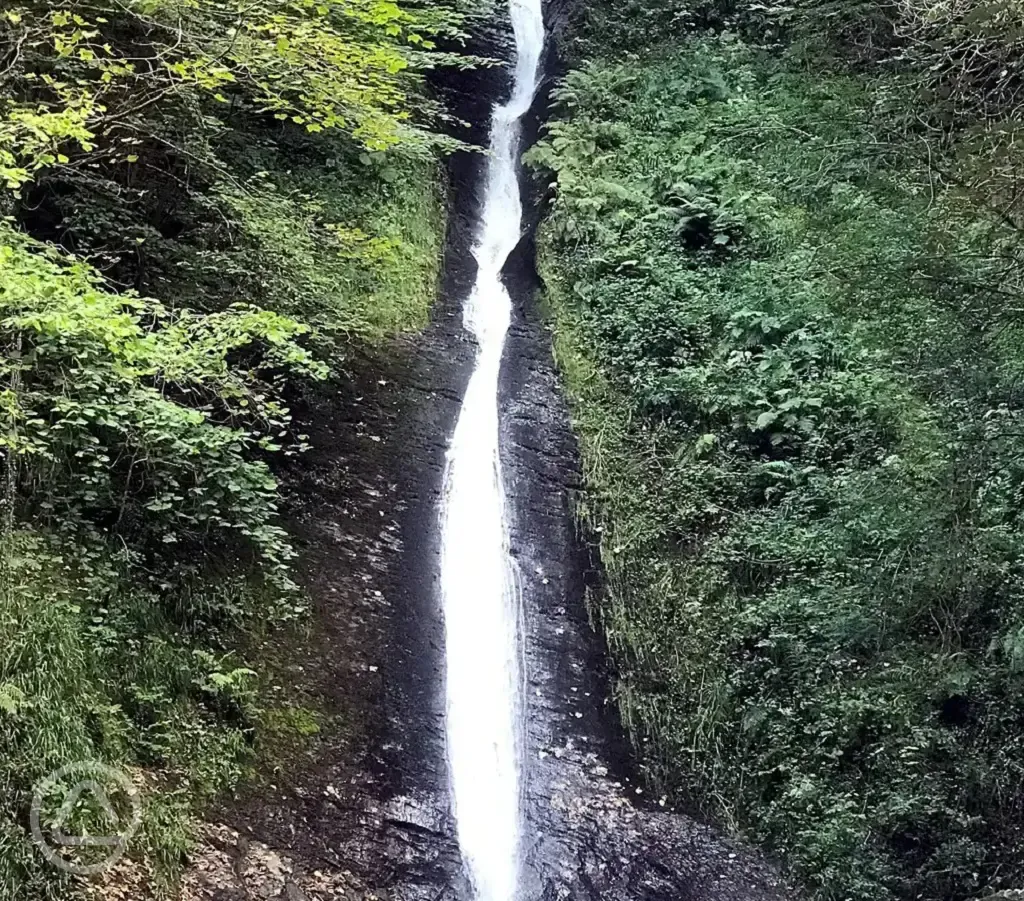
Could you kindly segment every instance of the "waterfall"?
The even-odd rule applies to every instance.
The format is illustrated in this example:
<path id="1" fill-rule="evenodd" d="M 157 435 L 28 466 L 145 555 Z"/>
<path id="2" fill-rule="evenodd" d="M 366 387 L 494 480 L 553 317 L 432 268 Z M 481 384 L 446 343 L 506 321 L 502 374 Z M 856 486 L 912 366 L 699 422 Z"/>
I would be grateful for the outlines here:
<path id="1" fill-rule="evenodd" d="M 464 324 L 478 342 L 477 356 L 448 453 L 443 500 L 441 585 L 446 639 L 447 746 L 453 805 L 460 847 L 475 901 L 514 901 L 517 892 L 521 822 L 520 749 L 522 685 L 518 630 L 520 601 L 510 557 L 499 440 L 498 386 L 501 359 L 512 310 L 511 299 L 501 277 L 502 268 L 522 235 L 522 203 L 518 178 L 522 118 L 531 106 L 538 87 L 544 34 L 541 0 L 509 0 L 516 45 L 513 88 L 509 102 L 495 106 L 491 120 L 490 145 L 481 215 L 473 251 L 479 272 L 464 309 Z"/>

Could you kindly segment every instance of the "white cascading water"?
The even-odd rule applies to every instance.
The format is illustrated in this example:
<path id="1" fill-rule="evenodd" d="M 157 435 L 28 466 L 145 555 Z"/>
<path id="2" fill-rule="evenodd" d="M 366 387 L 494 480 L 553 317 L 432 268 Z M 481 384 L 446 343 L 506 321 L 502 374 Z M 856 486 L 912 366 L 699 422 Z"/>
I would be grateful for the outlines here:
<path id="1" fill-rule="evenodd" d="M 464 324 L 478 342 L 477 356 L 448 453 L 442 517 L 442 591 L 446 638 L 447 742 L 452 795 L 459 842 L 475 901 L 514 901 L 517 892 L 521 824 L 520 749 L 521 674 L 518 627 L 520 601 L 511 564 L 499 442 L 498 392 L 500 363 L 513 307 L 500 272 L 522 236 L 522 204 L 518 175 L 522 119 L 530 109 L 538 88 L 544 37 L 542 0 L 509 0 L 517 53 L 511 99 L 493 110 L 482 212 L 474 251 L 479 273 L 464 309 Z"/>

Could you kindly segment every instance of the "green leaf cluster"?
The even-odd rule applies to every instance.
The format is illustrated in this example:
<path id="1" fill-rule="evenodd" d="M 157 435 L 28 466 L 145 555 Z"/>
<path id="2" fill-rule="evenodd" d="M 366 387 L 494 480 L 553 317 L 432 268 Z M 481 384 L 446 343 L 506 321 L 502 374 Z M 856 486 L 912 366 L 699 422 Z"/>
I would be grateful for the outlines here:
<path id="1" fill-rule="evenodd" d="M 287 376 L 323 377 L 327 370 L 295 341 L 308 329 L 276 313 L 241 307 L 214 314 L 172 313 L 154 301 L 106 292 L 87 264 L 58 260 L 8 229 L 0 255 L 0 321 L 9 353 L 0 364 L 0 377 L 9 387 L 5 393 L 6 434 L 0 443 L 17 465 L 27 503 L 40 520 L 70 533 L 82 522 L 97 523 L 148 543 L 202 542 L 235 534 L 254 543 L 265 561 L 281 574 L 291 550 L 274 518 L 277 486 L 265 463 L 256 458 L 258 449 L 277 450 L 291 417 L 280 396 Z"/>

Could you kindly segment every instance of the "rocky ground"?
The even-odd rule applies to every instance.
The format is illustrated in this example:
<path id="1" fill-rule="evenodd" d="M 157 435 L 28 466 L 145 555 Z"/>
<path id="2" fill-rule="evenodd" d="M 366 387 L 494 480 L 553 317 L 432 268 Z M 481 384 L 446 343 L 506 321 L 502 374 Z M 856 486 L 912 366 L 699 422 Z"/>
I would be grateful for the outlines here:
<path id="1" fill-rule="evenodd" d="M 444 745 L 442 624 L 438 596 L 438 509 L 444 454 L 474 352 L 461 327 L 460 304 L 474 276 L 467 259 L 482 158 L 464 154 L 452 163 L 452 208 L 445 274 L 433 323 L 425 333 L 373 355 L 355 354 L 343 363 L 345 375 L 299 409 L 315 448 L 290 475 L 294 524 L 304 552 L 300 574 L 315 604 L 313 625 L 304 640 L 277 650 L 275 665 L 302 703 L 325 714 L 315 746 L 264 778 L 236 803 L 216 812 L 185 879 L 185 901 L 376 899 L 431 901 L 462 898 L 465 891 L 448 803 Z M 594 570 L 574 527 L 571 497 L 579 485 L 575 449 L 545 329 L 536 312 L 530 241 L 525 241 L 508 267 L 518 307 L 506 354 L 501 398 L 513 549 L 523 588 L 528 686 L 527 817 L 524 899 L 759 901 L 787 895 L 779 879 L 763 861 L 692 820 L 651 803 L 629 777 L 629 755 L 612 709 L 602 647 L 586 620 L 583 591 Z M 505 77 L 493 71 L 464 74 L 441 87 L 462 118 L 483 124 Z M 481 38 L 481 51 L 508 52 L 500 25 Z"/>

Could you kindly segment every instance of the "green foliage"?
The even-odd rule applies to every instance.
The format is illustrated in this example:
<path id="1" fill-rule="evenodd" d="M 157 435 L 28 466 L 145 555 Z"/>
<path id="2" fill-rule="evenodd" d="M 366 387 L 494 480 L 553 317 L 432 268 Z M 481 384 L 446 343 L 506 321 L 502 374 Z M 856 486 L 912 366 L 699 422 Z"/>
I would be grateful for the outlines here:
<path id="1" fill-rule="evenodd" d="M 390 0 L 344 0 L 238 3 L 227 0 L 202 0 L 198 3 L 140 0 L 103 11 L 80 3 L 24 4 L 6 11 L 1 23 L 14 54 L 3 76 L 26 96 L 9 98 L 2 132 L 3 176 L 14 187 L 26 182 L 34 170 L 63 161 L 62 149 L 97 150 L 130 163 L 133 126 L 142 108 L 192 102 L 206 97 L 230 107 L 240 104 L 255 113 L 299 125 L 311 133 L 342 128 L 372 150 L 383 150 L 405 138 L 428 144 L 437 139 L 412 124 L 408 100 L 409 71 L 439 62 L 428 54 L 438 34 L 456 34 L 460 18 L 456 10 L 442 5 L 418 14 Z M 107 143 L 115 133 L 120 139 L 121 153 Z"/>
<path id="2" fill-rule="evenodd" d="M 279 526 L 273 524 L 277 486 L 265 463 L 254 458 L 256 450 L 278 450 L 277 437 L 287 435 L 288 413 L 279 395 L 290 372 L 321 378 L 325 369 L 294 341 L 306 329 L 280 315 L 255 309 L 233 308 L 218 314 L 171 313 L 153 301 L 105 292 L 87 266 L 53 261 L 9 230 L 6 245 L 0 251 L 0 325 L 7 336 L 9 353 L 0 365 L 0 378 L 10 387 L 6 393 L 7 434 L 2 447 L 18 458 L 27 500 L 39 522 L 73 535 L 84 523 L 138 540 L 140 553 L 156 544 L 197 543 L 236 534 L 253 543 L 273 572 L 281 577 L 291 551 Z"/>
<path id="3" fill-rule="evenodd" d="M 306 320 L 331 341 L 360 334 L 373 338 L 422 323 L 437 264 L 439 211 L 433 150 L 458 143 L 428 129 L 446 114 L 421 91 L 422 72 L 446 64 L 469 65 L 471 58 L 437 51 L 435 41 L 457 42 L 466 13 L 460 0 L 416 8 L 384 0 L 242 4 L 200 2 L 129 3 L 110 10 L 77 4 L 17 7 L 0 16 L 0 30 L 12 50 L 0 72 L 0 159 L 17 222 L 35 236 L 90 258 L 117 288 L 129 288 L 177 305 L 214 312 L 236 302 L 255 303 Z"/>
<path id="4" fill-rule="evenodd" d="M 98 548 L 85 555 L 53 537 L 23 530 L 6 537 L 3 549 L 3 591 L 0 595 L 0 622 L 5 638 L 0 654 L 0 893 L 13 901 L 72 898 L 75 885 L 41 857 L 30 845 L 25 815 L 35 783 L 69 761 L 106 761 L 123 769 L 141 789 L 144 827 L 131 843 L 128 854 L 151 896 L 180 868 L 193 808 L 236 783 L 252 760 L 252 732 L 257 718 L 247 674 L 225 649 L 215 654 L 194 642 L 210 647 L 230 639 L 231 630 L 224 625 L 241 599 L 250 610 L 266 609 L 249 587 L 231 599 L 207 588 L 202 596 L 193 592 L 189 608 L 170 607 L 161 595 L 126 585 L 124 561 Z M 71 829 L 103 826 L 98 811 L 77 808 Z M 212 627 L 210 614 L 216 610 L 223 624 Z"/>
<path id="5" fill-rule="evenodd" d="M 244 164 L 255 172 L 243 186 L 225 185 L 215 189 L 225 216 L 243 240 L 226 242 L 211 234 L 198 239 L 199 253 L 181 245 L 174 268 L 160 265 L 166 284 L 188 290 L 201 283 L 213 297 L 245 296 L 311 324 L 316 345 L 335 354 L 341 341 L 357 335 L 375 341 L 425 324 L 437 281 L 443 231 L 442 206 L 435 163 L 388 154 L 345 153 L 345 147 L 316 148 L 304 142 L 285 150 L 267 147 L 249 149 Z M 285 172 L 286 154 L 296 168 Z"/>
<path id="6" fill-rule="evenodd" d="M 293 549 L 279 516 L 278 460 L 306 449 L 302 424 L 293 422 L 288 403 L 358 341 L 379 342 L 425 323 L 435 288 L 444 225 L 437 152 L 459 143 L 433 130 L 447 115 L 423 90 L 422 75 L 434 67 L 477 62 L 435 46 L 458 47 L 466 17 L 487 14 L 489 4 L 332 0 L 269 2 L 135 0 L 114 4 L 25 0 L 0 9 L 0 449 L 4 464 L 0 534 L 0 898 L 30 901 L 76 897 L 82 888 L 45 863 L 28 840 L 25 815 L 34 782 L 68 761 L 103 760 L 128 771 L 144 793 L 144 828 L 130 845 L 126 884 L 145 898 L 173 893 L 196 809 L 246 776 L 256 748 L 273 758 L 286 742 L 292 752 L 317 729 L 315 719 L 264 716 L 270 682 L 259 646 L 273 629 L 304 615 L 304 601 L 290 580 Z M 74 826 L 98 826 L 84 807 Z"/>
<path id="7" fill-rule="evenodd" d="M 588 487 L 581 509 L 599 535 L 608 584 L 594 605 L 620 669 L 619 702 L 655 787 L 680 800 L 694 801 L 781 856 L 801 882 L 820 899 L 967 898 L 1024 880 L 1019 771 L 1024 762 L 1020 652 L 1022 562 L 1019 311 L 1003 289 L 1020 246 L 1013 224 L 930 177 L 927 165 L 880 138 L 876 86 L 849 75 L 808 72 L 726 35 L 654 51 L 624 63 L 600 58 L 570 74 L 556 96 L 566 113 L 530 158 L 554 176 L 557 193 L 541 236 L 542 269 L 556 321 L 556 348 L 571 394 Z"/>

